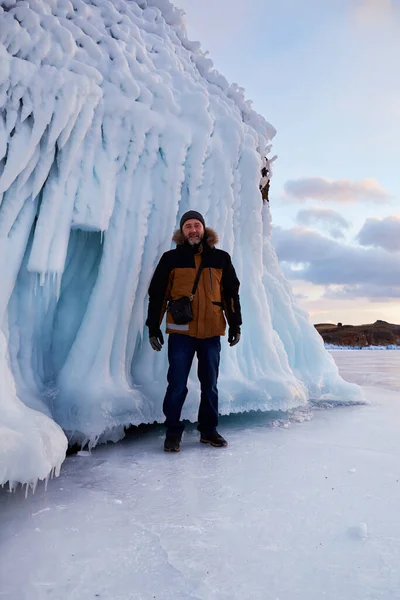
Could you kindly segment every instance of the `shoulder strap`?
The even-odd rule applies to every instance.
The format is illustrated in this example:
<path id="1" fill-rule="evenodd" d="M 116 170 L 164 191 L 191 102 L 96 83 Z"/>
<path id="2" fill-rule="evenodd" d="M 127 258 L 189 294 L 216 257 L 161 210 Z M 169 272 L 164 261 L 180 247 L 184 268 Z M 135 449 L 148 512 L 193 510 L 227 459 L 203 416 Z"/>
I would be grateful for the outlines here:
<path id="1" fill-rule="evenodd" d="M 191 301 L 192 301 L 197 289 L 201 273 L 204 267 L 204 258 L 202 255 L 202 259 L 199 268 L 197 272 L 196 278 L 190 296 Z"/>

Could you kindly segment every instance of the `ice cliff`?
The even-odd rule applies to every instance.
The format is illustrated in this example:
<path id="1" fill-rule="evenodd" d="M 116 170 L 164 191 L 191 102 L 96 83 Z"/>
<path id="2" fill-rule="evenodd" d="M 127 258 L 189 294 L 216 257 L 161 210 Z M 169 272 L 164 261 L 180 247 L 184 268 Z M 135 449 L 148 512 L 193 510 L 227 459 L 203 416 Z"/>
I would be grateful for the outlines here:
<path id="1" fill-rule="evenodd" d="M 270 209 L 262 204 L 259 189 L 261 158 L 269 153 L 274 128 L 253 111 L 241 88 L 230 84 L 213 69 L 212 62 L 186 34 L 181 12 L 165 0 L 2 0 L 0 12 L 0 481 L 32 482 L 60 469 L 68 439 L 91 443 L 122 437 L 124 426 L 163 420 L 161 406 L 165 387 L 166 355 L 151 352 L 144 326 L 149 279 L 162 252 L 171 247 L 171 235 L 182 213 L 192 207 L 204 213 L 208 224 L 219 232 L 222 248 L 230 252 L 242 283 L 241 293 L 244 321 L 242 343 L 234 350 L 224 347 L 220 385 L 220 409 L 223 414 L 250 410 L 291 409 L 316 399 L 335 401 L 360 401 L 360 389 L 344 382 L 306 315 L 296 306 L 289 287 L 281 275 L 270 239 Z M 196 380 L 193 376 L 184 416 L 195 421 L 197 400 Z"/>

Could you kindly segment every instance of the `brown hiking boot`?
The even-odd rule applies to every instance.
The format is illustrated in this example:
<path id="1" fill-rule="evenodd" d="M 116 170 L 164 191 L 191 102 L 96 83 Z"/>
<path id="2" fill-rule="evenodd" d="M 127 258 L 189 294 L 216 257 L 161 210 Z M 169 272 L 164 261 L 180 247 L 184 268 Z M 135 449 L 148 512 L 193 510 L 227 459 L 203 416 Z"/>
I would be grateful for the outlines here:
<path id="1" fill-rule="evenodd" d="M 200 441 L 200 442 L 205 444 L 209 444 L 215 447 L 225 447 L 229 444 L 228 443 L 218 432 L 213 432 L 215 433 L 207 434 L 201 434 Z"/>
<path id="2" fill-rule="evenodd" d="M 180 448 L 181 438 L 177 436 L 166 436 L 164 444 L 164 451 L 167 452 L 179 452 Z"/>

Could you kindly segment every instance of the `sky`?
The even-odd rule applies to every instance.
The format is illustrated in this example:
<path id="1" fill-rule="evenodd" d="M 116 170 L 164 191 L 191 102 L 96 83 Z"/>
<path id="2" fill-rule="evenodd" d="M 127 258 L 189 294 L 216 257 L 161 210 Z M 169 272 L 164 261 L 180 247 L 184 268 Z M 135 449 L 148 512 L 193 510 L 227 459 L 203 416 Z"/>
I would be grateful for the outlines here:
<path id="1" fill-rule="evenodd" d="M 273 241 L 284 273 L 289 280 L 300 305 L 308 311 L 313 322 L 371 323 L 378 319 L 400 324 L 400 76 L 400 0 L 250 0 L 175 0 L 175 4 L 185 11 L 189 39 L 201 41 L 203 51 L 208 51 L 216 69 L 230 81 L 244 87 L 253 105 L 277 130 L 272 154 L 277 154 L 270 193 L 270 204 L 273 222 Z"/>

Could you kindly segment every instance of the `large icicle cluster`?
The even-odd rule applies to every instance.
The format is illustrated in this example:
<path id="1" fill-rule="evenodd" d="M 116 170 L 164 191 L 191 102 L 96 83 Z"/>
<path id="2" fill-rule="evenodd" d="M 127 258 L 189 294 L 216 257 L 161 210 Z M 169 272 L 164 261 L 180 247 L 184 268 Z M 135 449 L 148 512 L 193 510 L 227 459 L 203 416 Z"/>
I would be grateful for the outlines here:
<path id="1" fill-rule="evenodd" d="M 181 214 L 191 207 L 203 212 L 209 225 L 219 232 L 222 247 L 231 253 L 240 278 L 244 318 L 243 341 L 235 351 L 224 349 L 220 386 L 222 413 L 252 410 L 287 409 L 306 404 L 310 398 L 359 400 L 359 389 L 343 382 L 313 327 L 293 302 L 290 290 L 282 278 L 269 239 L 269 212 L 262 204 L 259 191 L 261 157 L 266 155 L 275 130 L 253 111 L 240 88 L 228 84 L 196 44 L 187 39 L 181 13 L 166 0 L 2 0 L 0 10 L 0 481 L 31 481 L 58 470 L 67 449 L 64 431 L 73 439 L 92 444 L 101 439 L 118 439 L 127 425 L 163 419 L 161 407 L 165 384 L 166 354 L 155 354 L 143 339 L 147 289 L 152 272 L 163 251 L 171 247 L 171 236 Z M 196 377 L 192 377 L 185 417 L 195 419 L 197 399 Z"/>

